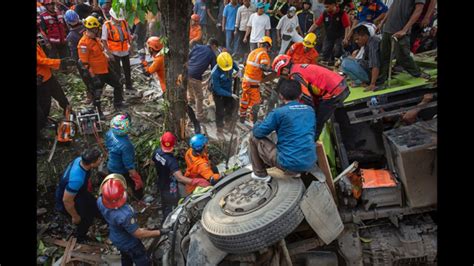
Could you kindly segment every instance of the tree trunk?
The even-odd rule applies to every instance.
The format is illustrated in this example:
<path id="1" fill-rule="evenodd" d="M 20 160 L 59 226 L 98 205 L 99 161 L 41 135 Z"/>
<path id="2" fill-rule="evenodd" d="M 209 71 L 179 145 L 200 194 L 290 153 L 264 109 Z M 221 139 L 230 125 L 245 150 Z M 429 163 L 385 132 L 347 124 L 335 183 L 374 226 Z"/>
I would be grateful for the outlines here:
<path id="1" fill-rule="evenodd" d="M 168 46 L 169 50 L 165 58 L 166 77 L 166 82 L 167 90 L 165 94 L 169 105 L 166 122 L 166 129 L 174 133 L 181 139 L 185 139 L 186 117 L 186 99 L 187 77 L 187 71 L 185 64 L 188 58 L 189 44 L 189 26 L 190 8 L 192 4 L 190 0 L 162 0 L 159 2 L 164 24 L 164 31 L 168 40 Z"/>

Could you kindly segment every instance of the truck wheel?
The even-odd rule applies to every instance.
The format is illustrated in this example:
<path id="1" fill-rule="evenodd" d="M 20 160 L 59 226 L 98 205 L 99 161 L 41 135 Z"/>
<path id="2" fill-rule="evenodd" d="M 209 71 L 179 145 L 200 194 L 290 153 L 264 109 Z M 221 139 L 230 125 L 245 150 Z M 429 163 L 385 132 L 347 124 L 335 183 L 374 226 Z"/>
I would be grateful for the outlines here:
<path id="1" fill-rule="evenodd" d="M 228 184 L 218 192 L 208 203 L 202 213 L 202 223 L 204 230 L 208 233 L 211 240 L 215 246 L 227 252 L 236 254 L 253 252 L 265 247 L 271 246 L 291 233 L 301 222 L 305 218 L 299 207 L 299 203 L 303 195 L 305 188 L 300 178 L 293 178 L 283 179 L 273 178 L 269 184 L 251 179 L 250 173 Z"/>

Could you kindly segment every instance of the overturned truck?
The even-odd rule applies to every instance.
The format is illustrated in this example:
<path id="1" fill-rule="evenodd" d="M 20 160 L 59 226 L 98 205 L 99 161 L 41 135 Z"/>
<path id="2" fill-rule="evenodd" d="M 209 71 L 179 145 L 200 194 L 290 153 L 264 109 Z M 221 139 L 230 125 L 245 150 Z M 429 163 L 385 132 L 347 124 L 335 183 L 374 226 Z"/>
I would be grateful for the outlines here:
<path id="1" fill-rule="evenodd" d="M 189 197 L 167 217 L 163 227 L 172 229 L 171 233 L 154 242 L 149 249 L 157 263 L 165 265 L 353 265 L 437 264 L 437 223 L 436 219 L 437 189 L 437 154 L 436 83 L 402 74 L 394 76 L 393 86 L 380 91 L 364 92 L 362 88 L 351 88 L 351 94 L 326 125 L 318 143 L 318 165 L 313 171 L 290 178 L 273 178 L 269 184 L 250 179 L 251 167 L 246 166 L 227 176 L 215 186 L 206 192 Z M 424 61 L 423 70 L 436 77 L 436 64 Z M 416 112 L 416 121 L 404 126 L 403 113 Z M 422 101 L 428 93 L 431 97 L 429 102 Z"/>

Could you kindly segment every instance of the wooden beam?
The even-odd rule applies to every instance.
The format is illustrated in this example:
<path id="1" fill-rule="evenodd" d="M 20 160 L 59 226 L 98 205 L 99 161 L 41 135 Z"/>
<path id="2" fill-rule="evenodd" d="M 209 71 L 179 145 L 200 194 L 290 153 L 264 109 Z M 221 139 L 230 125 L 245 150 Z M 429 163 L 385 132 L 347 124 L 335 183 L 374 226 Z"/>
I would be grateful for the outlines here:
<path id="1" fill-rule="evenodd" d="M 101 247 L 99 246 L 95 246 L 83 244 L 78 244 L 74 250 L 74 251 L 88 253 L 99 253 L 101 252 L 101 248 L 106 248 L 106 246 Z M 47 237 L 49 238 L 43 238 L 42 240 L 46 243 L 53 244 L 62 247 L 67 247 L 68 242 L 60 239 L 55 239 L 51 238 Z"/>
<path id="2" fill-rule="evenodd" d="M 316 147 L 318 159 L 318 165 L 326 177 L 326 182 L 331 192 L 336 203 L 337 204 L 338 203 L 332 175 L 331 172 L 328 160 L 323 146 L 321 141 L 318 140 L 316 143 Z"/>

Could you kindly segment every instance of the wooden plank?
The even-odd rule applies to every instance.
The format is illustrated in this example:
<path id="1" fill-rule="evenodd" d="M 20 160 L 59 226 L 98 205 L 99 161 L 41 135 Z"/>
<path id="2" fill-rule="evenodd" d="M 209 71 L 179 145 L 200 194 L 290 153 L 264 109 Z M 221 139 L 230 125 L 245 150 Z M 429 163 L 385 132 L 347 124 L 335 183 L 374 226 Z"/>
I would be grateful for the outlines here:
<path id="1" fill-rule="evenodd" d="M 67 242 L 63 256 L 61 263 L 61 266 L 65 266 L 67 262 L 70 257 L 71 246 L 73 239 L 74 238 L 70 238 Z"/>
<path id="2" fill-rule="evenodd" d="M 79 252 L 92 253 L 99 253 L 101 252 L 101 248 L 106 248 L 106 246 L 102 247 L 83 244 L 77 244 L 74 250 L 75 251 Z M 53 244 L 62 247 L 66 247 L 68 242 L 60 239 L 55 239 L 51 238 L 47 237 L 49 238 L 43 238 L 42 240 L 46 243 Z"/>
<path id="3" fill-rule="evenodd" d="M 70 239 L 71 243 L 69 247 L 69 250 L 66 257 L 65 258 L 65 262 L 68 263 L 71 258 L 71 254 L 73 249 L 74 249 L 77 239 L 77 238 L 74 237 Z M 65 253 L 66 255 L 66 252 Z"/>
<path id="4" fill-rule="evenodd" d="M 322 144 L 319 140 L 316 143 L 316 147 L 318 159 L 318 165 L 326 177 L 326 182 L 337 205 L 337 203 L 338 203 L 336 195 L 336 193 L 331 172 L 328 160 Z"/>

